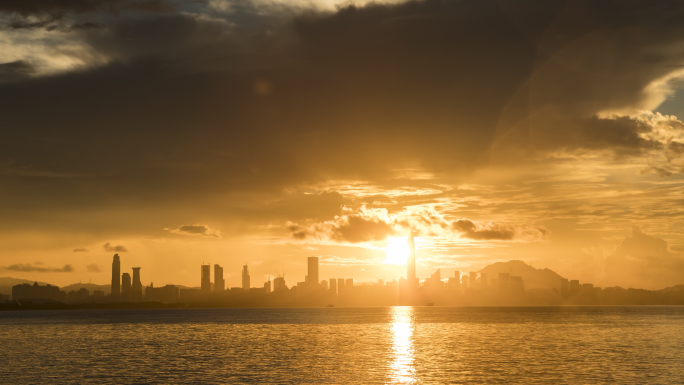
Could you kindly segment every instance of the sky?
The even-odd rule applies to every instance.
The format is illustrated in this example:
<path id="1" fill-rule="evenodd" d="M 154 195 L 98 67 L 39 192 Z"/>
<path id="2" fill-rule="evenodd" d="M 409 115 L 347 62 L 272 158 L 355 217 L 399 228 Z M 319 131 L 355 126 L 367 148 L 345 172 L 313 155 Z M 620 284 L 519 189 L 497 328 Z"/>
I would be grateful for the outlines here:
<path id="1" fill-rule="evenodd" d="M 140 265 L 143 284 L 199 286 L 201 263 L 224 265 L 227 287 L 240 286 L 241 265 L 248 264 L 255 287 L 270 276 L 285 275 L 288 286 L 304 280 L 307 256 L 320 256 L 320 278 L 353 278 L 360 282 L 405 277 L 405 238 L 412 233 L 417 239 L 417 275 L 423 279 L 441 267 L 444 278 L 456 271 L 476 271 L 493 262 L 518 260 L 602 287 L 615 286 L 657 289 L 684 283 L 684 88 L 684 5 L 677 1 L 445 0 L 366 2 L 318 0 L 219 0 L 197 1 L 147 0 L 5 0 L 0 7 L 0 275 L 67 285 L 76 282 L 110 283 L 112 254 L 120 254 L 123 272 Z"/>

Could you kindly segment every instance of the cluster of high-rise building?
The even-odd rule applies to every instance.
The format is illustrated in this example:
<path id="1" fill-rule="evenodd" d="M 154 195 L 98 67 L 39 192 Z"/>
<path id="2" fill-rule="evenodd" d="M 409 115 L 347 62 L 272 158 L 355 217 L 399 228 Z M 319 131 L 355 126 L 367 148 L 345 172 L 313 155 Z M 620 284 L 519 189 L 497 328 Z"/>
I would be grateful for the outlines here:
<path id="1" fill-rule="evenodd" d="M 121 274 L 120 269 L 120 258 L 118 254 L 115 254 L 113 258 L 112 266 L 111 299 L 114 301 L 141 301 L 143 298 L 143 288 L 140 273 L 141 267 L 132 267 L 133 274 L 132 279 L 130 274 L 126 273 Z"/>
<path id="2" fill-rule="evenodd" d="M 402 305 L 483 305 L 540 304 L 549 305 L 572 304 L 673 304 L 684 303 L 684 291 L 674 293 L 620 288 L 598 288 L 589 283 L 580 284 L 578 280 L 560 279 L 558 289 L 526 289 L 522 277 L 503 272 L 492 278 L 485 272 L 467 272 L 455 271 L 453 276 L 442 278 L 440 268 L 422 282 L 416 277 L 415 262 L 415 248 L 412 236 L 407 240 L 410 252 L 407 262 L 407 277 L 398 280 L 356 283 L 353 278 L 332 278 L 320 280 L 319 257 L 307 257 L 307 273 L 303 281 L 288 287 L 284 275 L 268 279 L 260 287 L 252 287 L 249 266 L 243 265 L 241 271 L 241 286 L 228 288 L 224 276 L 224 268 L 218 264 L 213 264 L 213 283 L 212 278 L 212 264 L 201 264 L 199 288 L 186 288 L 173 285 L 155 287 L 152 283 L 143 289 L 140 267 L 132 267 L 132 274 L 121 272 L 121 261 L 118 253 L 113 256 L 112 269 L 111 294 L 106 296 L 103 290 L 95 290 L 92 296 L 86 288 L 66 293 L 55 286 L 41 286 L 36 283 L 16 285 L 12 291 L 12 299 L 23 301 L 86 302 L 109 302 L 148 301 L 169 303 L 178 302 L 208 302 L 229 304 L 235 306 L 375 306 Z"/>

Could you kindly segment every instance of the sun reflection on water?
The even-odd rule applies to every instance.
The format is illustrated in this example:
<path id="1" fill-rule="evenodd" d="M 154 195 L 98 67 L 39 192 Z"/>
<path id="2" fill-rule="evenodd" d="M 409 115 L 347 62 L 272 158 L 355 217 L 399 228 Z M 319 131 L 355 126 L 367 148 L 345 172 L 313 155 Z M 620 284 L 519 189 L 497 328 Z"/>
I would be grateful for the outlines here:
<path id="1" fill-rule="evenodd" d="M 391 313 L 391 323 L 393 350 L 392 361 L 390 365 L 390 379 L 389 383 L 396 384 L 411 384 L 417 382 L 416 373 L 414 365 L 414 348 L 413 343 L 414 321 L 414 309 L 411 307 L 393 307 Z"/>

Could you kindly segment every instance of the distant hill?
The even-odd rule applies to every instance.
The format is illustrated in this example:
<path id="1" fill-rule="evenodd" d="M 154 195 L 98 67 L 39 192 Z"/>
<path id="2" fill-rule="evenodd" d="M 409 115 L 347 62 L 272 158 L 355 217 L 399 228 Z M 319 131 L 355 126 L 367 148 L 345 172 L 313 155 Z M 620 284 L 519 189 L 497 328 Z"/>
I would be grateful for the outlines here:
<path id="1" fill-rule="evenodd" d="M 560 290 L 560 284 L 562 277 L 553 271 L 547 268 L 543 269 L 537 269 L 519 260 L 514 260 L 506 262 L 498 262 L 487 266 L 478 272 L 488 274 L 488 279 L 498 279 L 498 273 L 508 273 L 512 276 L 521 276 L 524 282 L 526 289 L 540 288 L 547 289 L 555 289 Z"/>
<path id="2" fill-rule="evenodd" d="M 66 286 L 59 288 L 67 293 L 70 291 L 77 291 L 82 288 L 86 288 L 92 296 L 94 290 L 103 290 L 105 293 L 105 295 L 109 295 L 111 292 L 111 284 L 101 285 L 89 283 L 77 283 Z"/>
<path id="3" fill-rule="evenodd" d="M 19 279 L 8 277 L 0 277 L 0 294 L 11 295 L 12 289 L 13 286 L 26 283 L 32 284 L 37 281 L 23 279 Z M 47 283 L 38 280 L 38 284 L 42 286 L 47 285 Z"/>
<path id="4" fill-rule="evenodd" d="M 661 290 L 658 291 L 662 292 L 674 292 L 683 291 L 684 289 L 684 285 L 680 284 L 681 285 L 677 285 L 670 287 L 665 288 Z"/>
<path id="5" fill-rule="evenodd" d="M 82 288 L 86 288 L 92 296 L 94 290 L 103 290 L 107 296 L 111 294 L 111 284 L 107 284 L 101 285 L 89 283 L 78 283 L 65 286 L 59 289 L 68 292 L 72 290 L 77 291 Z M 182 289 L 199 289 L 199 287 L 188 287 L 181 285 L 174 285 Z M 144 284 L 143 289 L 148 286 Z"/>

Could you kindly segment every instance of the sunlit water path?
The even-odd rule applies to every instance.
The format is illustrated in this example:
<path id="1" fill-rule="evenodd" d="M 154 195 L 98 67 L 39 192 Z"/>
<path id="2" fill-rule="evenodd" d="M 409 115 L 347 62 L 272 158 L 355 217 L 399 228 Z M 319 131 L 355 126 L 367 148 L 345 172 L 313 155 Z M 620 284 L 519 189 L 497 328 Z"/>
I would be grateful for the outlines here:
<path id="1" fill-rule="evenodd" d="M 464 383 L 575 384 L 579 383 L 672 384 L 684 383 L 684 307 L 494 308 L 425 308 L 395 307 L 366 309 L 229 309 L 0 312 L 0 383 L 14 384 L 45 383 L 157 383 L 162 384 L 185 383 L 303 383 L 358 384 Z"/>

